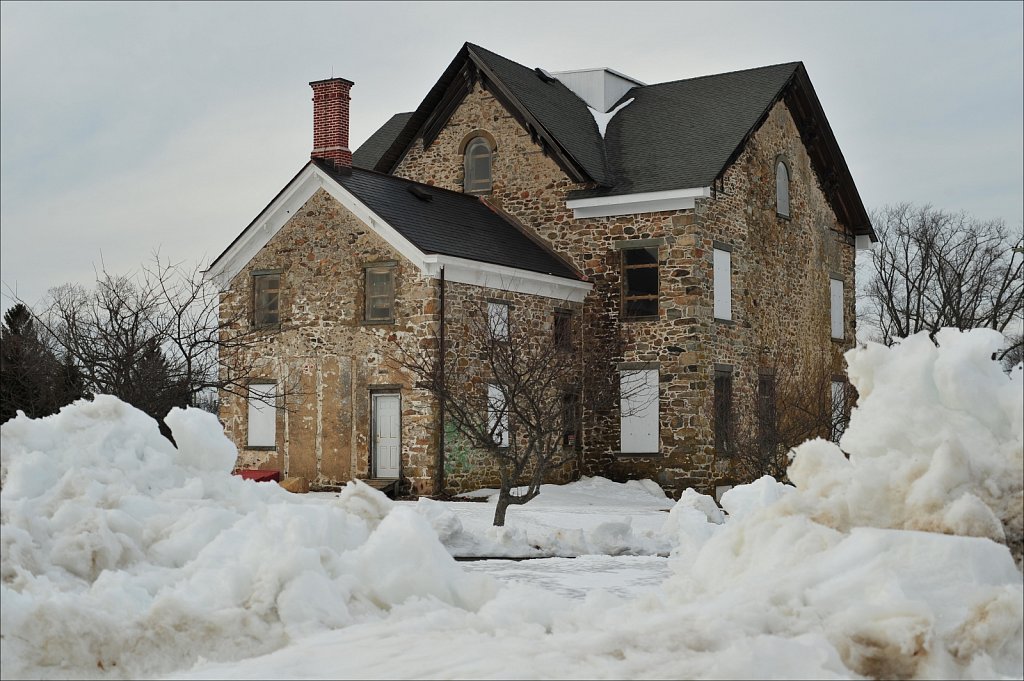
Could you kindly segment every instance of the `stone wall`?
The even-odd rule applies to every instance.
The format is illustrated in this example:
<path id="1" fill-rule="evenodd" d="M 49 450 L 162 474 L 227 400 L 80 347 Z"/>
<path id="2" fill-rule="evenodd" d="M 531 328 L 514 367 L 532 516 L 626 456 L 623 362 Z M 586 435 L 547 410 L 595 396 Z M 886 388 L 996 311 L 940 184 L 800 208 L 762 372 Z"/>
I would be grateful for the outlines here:
<path id="1" fill-rule="evenodd" d="M 227 434 L 239 448 L 238 468 L 280 469 L 284 475 L 305 477 L 315 485 L 338 484 L 353 478 L 372 478 L 370 404 L 374 390 L 401 394 L 402 440 L 401 474 L 409 494 L 434 493 L 439 441 L 435 401 L 397 361 L 405 353 L 430 344 L 439 319 L 439 281 L 426 277 L 324 191 L 319 189 L 235 277 L 221 297 L 221 318 L 249 328 L 253 318 L 253 273 L 264 270 L 281 270 L 280 326 L 268 329 L 245 353 L 256 369 L 250 379 L 266 379 L 278 384 L 277 443 L 272 449 L 247 447 L 248 405 L 246 397 L 222 390 L 220 413 Z M 554 310 L 574 307 L 564 301 L 450 282 L 446 284 L 446 315 L 453 351 L 466 351 L 473 342 L 461 317 L 465 311 L 495 299 L 510 302 L 513 323 L 538 342 L 551 338 Z M 445 492 L 452 493 L 499 485 L 493 461 L 450 441 Z M 394 323 L 364 322 L 364 266 L 382 262 L 394 262 L 396 290 Z M 576 468 L 555 472 L 550 481 L 566 481 Z M 479 364 L 467 350 L 467 361 Z"/>
<path id="2" fill-rule="evenodd" d="M 716 484 L 734 481 L 728 460 L 715 461 L 712 414 L 714 364 L 730 364 L 734 371 L 734 409 L 746 429 L 752 428 L 757 371 L 785 356 L 808 357 L 822 349 L 835 355 L 854 343 L 854 249 L 845 227 L 839 223 L 825 198 L 784 100 L 777 103 L 727 172 L 713 198 L 697 200 L 695 209 L 577 220 L 565 204 L 568 193 L 584 186 L 572 182 L 492 95 L 478 85 L 459 106 L 435 140 L 426 148 L 417 140 L 394 172 L 400 176 L 460 191 L 463 174 L 462 146 L 481 129 L 494 138 L 491 200 L 532 230 L 584 273 L 596 288 L 586 302 L 584 341 L 622 346 L 617 361 L 660 363 L 661 455 L 644 459 L 618 455 L 618 415 L 613 408 L 585 414 L 582 472 L 620 479 L 651 477 L 676 494 L 689 486 L 712 493 Z M 635 239 L 659 239 L 660 283 L 660 317 L 650 321 L 620 321 L 620 253 L 615 243 Z M 713 244 L 716 240 L 732 246 L 733 323 L 725 324 L 713 321 Z M 841 274 L 844 280 L 846 333 L 842 343 L 829 339 L 829 273 Z M 791 218 L 779 218 L 775 210 L 775 161 L 781 154 L 790 166 Z M 615 372 L 614 361 L 586 371 Z"/>

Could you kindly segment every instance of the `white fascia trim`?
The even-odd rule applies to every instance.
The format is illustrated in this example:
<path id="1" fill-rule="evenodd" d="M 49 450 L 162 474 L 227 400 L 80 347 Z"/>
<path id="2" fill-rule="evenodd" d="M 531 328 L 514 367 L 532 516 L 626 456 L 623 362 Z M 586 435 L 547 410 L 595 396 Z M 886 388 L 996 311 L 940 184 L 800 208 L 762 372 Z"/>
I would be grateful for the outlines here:
<path id="1" fill-rule="evenodd" d="M 707 198 L 711 196 L 711 187 L 698 187 L 656 192 L 645 192 L 632 194 L 567 200 L 567 207 L 573 209 L 575 218 L 614 216 L 694 208 L 696 198 Z"/>
<path id="2" fill-rule="evenodd" d="M 439 278 L 443 266 L 446 280 L 500 290 L 535 295 L 577 303 L 582 302 L 594 286 L 590 283 L 489 263 L 485 263 L 446 255 L 433 254 L 424 256 L 425 273 L 432 278 Z"/>
<path id="3" fill-rule="evenodd" d="M 280 230 L 318 189 L 322 188 L 405 257 L 425 273 L 424 254 L 403 236 L 315 165 L 310 165 L 293 180 L 289 187 L 254 220 L 242 235 L 221 258 L 215 266 L 204 272 L 204 280 L 213 281 L 222 290 L 226 289 L 234 278 Z"/>

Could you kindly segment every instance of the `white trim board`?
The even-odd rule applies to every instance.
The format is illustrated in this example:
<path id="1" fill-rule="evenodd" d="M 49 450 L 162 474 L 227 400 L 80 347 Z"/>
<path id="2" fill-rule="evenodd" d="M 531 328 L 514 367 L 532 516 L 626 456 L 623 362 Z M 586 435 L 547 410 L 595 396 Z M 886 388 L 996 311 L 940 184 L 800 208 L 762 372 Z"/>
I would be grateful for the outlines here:
<path id="1" fill-rule="evenodd" d="M 711 196 L 711 187 L 699 187 L 655 192 L 644 192 L 632 194 L 566 200 L 566 206 L 574 211 L 574 218 L 588 218 L 625 215 L 694 208 L 696 198 L 707 198 Z"/>
<path id="2" fill-rule="evenodd" d="M 439 278 L 442 266 L 448 280 L 512 292 L 519 292 L 575 302 L 581 302 L 593 287 L 590 283 L 504 266 L 444 255 L 424 253 L 357 198 L 318 167 L 310 163 L 246 229 L 240 237 L 203 276 L 205 280 L 212 281 L 222 290 L 226 290 L 232 280 L 278 232 L 318 189 L 322 188 L 424 274 L 432 278 Z"/>

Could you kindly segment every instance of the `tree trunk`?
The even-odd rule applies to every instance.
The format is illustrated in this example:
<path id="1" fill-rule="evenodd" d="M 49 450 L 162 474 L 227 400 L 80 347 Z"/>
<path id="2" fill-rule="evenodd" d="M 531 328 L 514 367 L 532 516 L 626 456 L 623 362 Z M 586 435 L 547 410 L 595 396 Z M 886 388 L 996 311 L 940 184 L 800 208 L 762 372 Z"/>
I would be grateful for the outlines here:
<path id="1" fill-rule="evenodd" d="M 497 502 L 493 525 L 500 527 L 504 526 L 507 508 L 510 504 L 510 494 L 508 490 L 502 489 L 499 493 L 499 497 Z"/>

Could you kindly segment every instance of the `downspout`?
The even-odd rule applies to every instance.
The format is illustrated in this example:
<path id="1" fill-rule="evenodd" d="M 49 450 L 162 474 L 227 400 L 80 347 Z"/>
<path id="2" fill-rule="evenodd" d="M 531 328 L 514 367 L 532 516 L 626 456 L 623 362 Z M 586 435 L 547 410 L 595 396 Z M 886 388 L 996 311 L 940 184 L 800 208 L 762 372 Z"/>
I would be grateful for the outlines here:
<path id="1" fill-rule="evenodd" d="M 439 427 L 437 465 L 435 488 L 435 496 L 442 494 L 444 489 L 445 443 L 445 408 L 443 399 L 440 398 L 438 408 L 438 421 Z M 445 361 L 445 269 L 443 264 L 440 268 L 439 303 L 439 379 L 443 388 L 445 377 L 444 373 Z"/>

